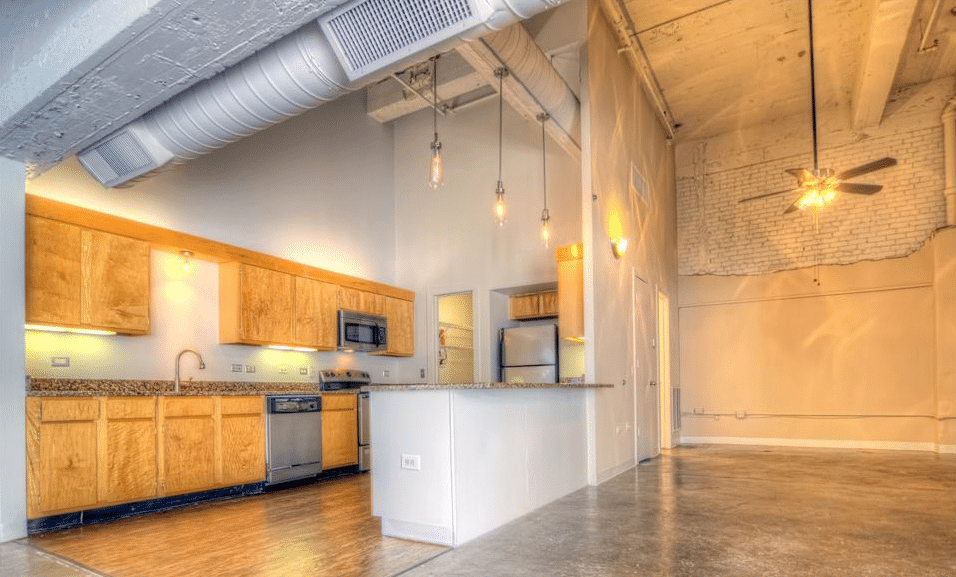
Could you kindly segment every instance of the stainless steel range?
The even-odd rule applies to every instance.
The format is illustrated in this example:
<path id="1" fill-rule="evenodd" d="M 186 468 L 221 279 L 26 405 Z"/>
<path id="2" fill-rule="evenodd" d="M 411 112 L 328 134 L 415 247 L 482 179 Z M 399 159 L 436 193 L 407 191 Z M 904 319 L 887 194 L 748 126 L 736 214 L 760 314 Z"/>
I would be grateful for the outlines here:
<path id="1" fill-rule="evenodd" d="M 315 476 L 322 471 L 322 442 L 321 397 L 316 395 L 290 395 L 286 396 L 266 396 L 266 423 L 267 473 L 266 484 L 270 485 Z"/>
<path id="2" fill-rule="evenodd" d="M 371 469 L 371 453 L 369 399 L 369 392 L 362 392 L 360 388 L 371 383 L 371 379 L 368 372 L 351 369 L 335 369 L 320 371 L 320 378 L 322 391 L 355 390 L 358 396 L 357 400 L 358 438 L 359 471 L 366 471 Z"/>

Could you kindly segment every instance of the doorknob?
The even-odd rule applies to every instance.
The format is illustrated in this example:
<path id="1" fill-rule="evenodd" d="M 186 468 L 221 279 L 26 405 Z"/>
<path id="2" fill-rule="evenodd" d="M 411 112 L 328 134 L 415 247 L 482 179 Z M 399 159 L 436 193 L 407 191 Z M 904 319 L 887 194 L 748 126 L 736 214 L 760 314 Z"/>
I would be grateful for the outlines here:
<path id="1" fill-rule="evenodd" d="M 650 381 L 649 386 L 651 386 L 652 387 L 657 385 L 656 381 Z"/>

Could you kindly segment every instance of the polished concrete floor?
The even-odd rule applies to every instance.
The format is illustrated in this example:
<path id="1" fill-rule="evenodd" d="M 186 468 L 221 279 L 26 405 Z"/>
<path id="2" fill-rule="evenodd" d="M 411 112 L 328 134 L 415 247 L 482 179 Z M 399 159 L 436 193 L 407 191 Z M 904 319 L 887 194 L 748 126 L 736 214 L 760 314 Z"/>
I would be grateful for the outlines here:
<path id="1" fill-rule="evenodd" d="M 401 553 L 403 566 L 373 566 L 337 540 L 338 562 L 324 557 L 330 575 L 399 575 L 403 577 L 540 576 L 617 576 L 748 577 L 753 576 L 956 577 L 956 456 L 925 453 L 702 446 L 677 448 L 597 486 L 582 489 L 454 550 Z M 93 540 L 65 533 L 0 545 L 0 575 L 108 575 L 116 577 L 131 575 L 323 575 L 308 558 L 307 547 L 291 533 L 281 545 L 291 553 L 287 566 L 245 548 L 248 565 L 234 565 L 224 574 L 223 556 L 186 567 L 154 565 L 152 572 L 133 572 L 116 563 L 118 547 L 105 547 L 113 553 L 100 558 L 87 552 Z M 105 544 L 111 536 L 127 544 L 169 522 L 158 515 L 131 535 L 124 528 L 97 531 Z M 243 538 L 246 529 L 233 523 L 228 527 L 211 523 L 204 528 L 223 544 Z M 255 500 L 227 504 L 243 519 L 242 506 L 254 507 Z M 125 548 L 125 556 L 142 557 L 145 551 Z M 257 536 L 259 546 L 268 546 L 269 534 Z M 279 507 L 283 519 L 297 513 Z M 315 514 L 303 508 L 297 514 L 309 517 Z M 63 556 L 64 562 L 35 546 Z M 312 521 L 298 521 L 318 532 Z M 256 522 L 266 522 L 260 507 Z M 139 571 L 150 564 L 136 562 Z"/>

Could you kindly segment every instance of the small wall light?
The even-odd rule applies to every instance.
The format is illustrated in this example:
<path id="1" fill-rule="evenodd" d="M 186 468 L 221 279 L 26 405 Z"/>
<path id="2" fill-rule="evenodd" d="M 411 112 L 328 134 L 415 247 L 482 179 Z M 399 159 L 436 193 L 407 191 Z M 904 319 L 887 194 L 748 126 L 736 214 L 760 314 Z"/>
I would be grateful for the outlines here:
<path id="1" fill-rule="evenodd" d="M 627 238 L 623 237 L 619 237 L 611 239 L 611 249 L 613 254 L 616 259 L 621 259 L 625 254 L 627 250 L 628 246 L 628 242 Z"/>
<path id="2" fill-rule="evenodd" d="M 189 271 L 191 266 L 191 262 L 190 260 L 193 255 L 193 252 L 188 250 L 183 250 L 179 252 L 182 257 L 182 267 L 183 271 Z"/>

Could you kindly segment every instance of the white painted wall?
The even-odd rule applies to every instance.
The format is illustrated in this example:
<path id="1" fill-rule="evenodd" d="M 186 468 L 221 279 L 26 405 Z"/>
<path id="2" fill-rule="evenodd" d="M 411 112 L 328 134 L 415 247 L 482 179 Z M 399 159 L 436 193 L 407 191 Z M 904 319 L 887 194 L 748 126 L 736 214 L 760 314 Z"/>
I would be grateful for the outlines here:
<path id="1" fill-rule="evenodd" d="M 373 478 L 373 514 L 382 517 L 383 534 L 457 546 L 586 485 L 585 391 L 580 389 L 488 390 L 458 390 L 436 391 L 372 391 L 371 398 L 374 473 Z M 420 456 L 420 470 L 401 469 L 402 455 Z"/>
<path id="2" fill-rule="evenodd" d="M 584 178 L 585 276 L 586 359 L 589 381 L 614 384 L 614 389 L 600 389 L 594 393 L 592 436 L 595 450 L 590 482 L 601 482 L 634 464 L 639 443 L 645 443 L 655 455 L 657 443 L 657 398 L 648 388 L 650 378 L 656 379 L 656 351 L 648 338 L 635 329 L 638 320 L 646 319 L 650 327 L 656 326 L 658 288 L 673 296 L 677 291 L 676 222 L 673 153 L 634 75 L 623 56 L 617 52 L 617 41 L 597 5 L 591 7 L 588 43 L 587 95 L 583 126 L 589 136 L 585 150 L 588 172 Z M 631 162 L 635 164 L 649 184 L 649 201 L 645 203 L 632 196 L 629 187 Z M 610 249 L 610 239 L 623 234 L 631 245 L 623 259 L 615 260 Z M 646 297 L 637 301 L 636 285 L 647 285 Z M 636 413 L 635 400 L 647 398 L 647 408 Z M 671 314 L 672 324 L 676 323 L 676 306 L 659 314 Z M 662 345 L 676 349 L 676 339 Z M 679 383 L 678 375 L 672 373 L 672 383 Z"/>
<path id="3" fill-rule="evenodd" d="M 504 113 L 503 179 L 509 220 L 502 228 L 496 225 L 493 214 L 498 162 L 498 102 L 493 100 L 438 120 L 443 147 L 446 184 L 436 192 L 426 185 L 429 145 L 432 137 L 431 116 L 426 111 L 395 121 L 395 225 L 396 285 L 415 291 L 417 302 L 424 314 L 416 314 L 416 356 L 413 362 L 399 366 L 399 380 L 419 380 L 418 369 L 427 367 L 427 378 L 434 381 L 435 327 L 433 300 L 436 295 L 473 290 L 478 380 L 496 380 L 497 368 L 493 361 L 497 326 L 492 326 L 490 290 L 557 281 L 554 247 L 581 241 L 580 198 L 580 164 L 548 140 L 548 201 L 554 238 L 550 248 L 545 248 L 539 239 L 540 215 L 543 205 L 540 124 L 523 120 L 506 105 Z"/>
<path id="4" fill-rule="evenodd" d="M 4 303 L 0 310 L 0 461 L 3 465 L 0 469 L 0 542 L 20 538 L 26 535 L 25 443 L 24 329 L 24 184 L 25 170 L 23 164 L 0 157 L 0 271 L 0 290 Z"/>
<path id="5" fill-rule="evenodd" d="M 105 190 L 71 160 L 26 183 L 28 192 L 107 213 L 184 232 L 331 270 L 393 285 L 395 270 L 391 127 L 377 124 L 365 115 L 363 95 L 357 92 L 216 152 L 160 174 L 129 189 Z M 184 374 L 203 380 L 297 381 L 299 366 L 323 368 L 353 366 L 368 369 L 380 381 L 383 369 L 401 361 L 359 354 L 283 352 L 254 347 L 218 344 L 218 266 L 200 260 L 184 275 L 174 255 L 152 251 L 152 333 L 144 337 L 96 337 L 28 332 L 28 369 L 31 375 L 84 378 L 171 379 L 175 354 L 186 346 L 200 350 L 207 359 L 207 371 L 192 373 L 189 359 L 183 360 Z M 70 368 L 50 368 L 50 356 L 71 356 Z M 256 374 L 231 373 L 232 363 L 256 365 Z M 289 373 L 278 372 L 285 365 Z"/>

